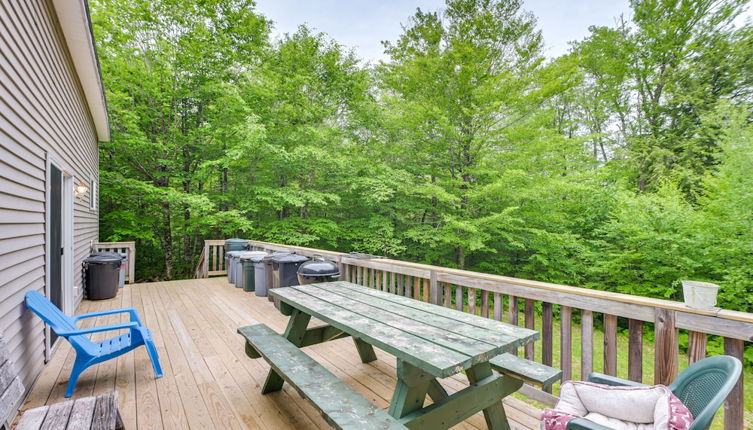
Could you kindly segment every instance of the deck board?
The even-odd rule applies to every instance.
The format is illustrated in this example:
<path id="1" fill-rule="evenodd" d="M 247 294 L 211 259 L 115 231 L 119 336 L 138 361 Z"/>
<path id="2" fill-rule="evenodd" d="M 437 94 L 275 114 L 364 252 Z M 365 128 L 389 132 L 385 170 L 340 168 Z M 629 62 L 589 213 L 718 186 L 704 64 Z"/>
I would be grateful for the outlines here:
<path id="1" fill-rule="evenodd" d="M 244 341 L 236 332 L 237 327 L 262 322 L 279 332 L 283 332 L 288 318 L 280 314 L 266 298 L 259 298 L 234 287 L 221 278 L 201 279 L 128 285 L 112 300 L 82 302 L 77 313 L 132 306 L 138 309 L 144 322 L 153 332 L 165 376 L 156 381 L 145 348 L 139 348 L 114 360 L 94 366 L 82 374 L 73 399 L 112 389 L 119 391 L 119 408 L 127 429 L 216 429 L 325 430 L 330 428 L 313 407 L 287 384 L 282 391 L 262 396 L 260 390 L 268 371 L 268 364 L 260 359 L 253 360 L 245 356 Z M 371 401 L 386 409 L 395 385 L 395 358 L 376 348 L 378 360 L 367 364 L 361 363 L 351 338 L 346 338 L 304 348 L 309 355 Z M 35 384 L 21 411 L 62 401 L 74 355 L 69 345 L 63 340 Z M 505 399 L 505 405 L 513 430 L 527 430 L 537 428 L 539 410 L 517 399 Z M 453 428 L 467 430 L 486 429 L 483 415 L 476 414 Z M 461 374 L 441 381 L 451 394 L 467 386 Z M 85 326 L 125 321 L 126 315 L 100 317 L 81 322 Z"/>

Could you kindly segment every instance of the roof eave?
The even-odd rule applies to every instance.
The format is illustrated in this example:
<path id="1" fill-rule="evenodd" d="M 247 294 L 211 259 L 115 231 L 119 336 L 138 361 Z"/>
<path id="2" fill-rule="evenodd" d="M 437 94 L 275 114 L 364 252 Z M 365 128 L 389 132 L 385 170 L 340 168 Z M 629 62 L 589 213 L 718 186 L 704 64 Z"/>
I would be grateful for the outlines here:
<path id="1" fill-rule="evenodd" d="M 110 141 L 109 121 L 103 83 L 94 41 L 88 7 L 86 0 L 73 1 L 69 0 L 52 0 L 53 5 L 65 39 L 74 67 L 82 86 L 84 94 L 95 128 L 98 141 Z"/>

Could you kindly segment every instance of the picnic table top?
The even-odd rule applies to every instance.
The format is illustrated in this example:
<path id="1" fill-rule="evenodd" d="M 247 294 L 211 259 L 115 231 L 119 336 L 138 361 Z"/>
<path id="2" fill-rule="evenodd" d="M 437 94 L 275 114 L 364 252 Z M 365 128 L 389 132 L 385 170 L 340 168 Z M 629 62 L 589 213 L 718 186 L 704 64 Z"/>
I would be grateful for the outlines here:
<path id="1" fill-rule="evenodd" d="M 270 294 L 284 303 L 329 324 L 437 377 L 442 378 L 458 373 L 480 363 L 488 362 L 491 358 L 537 340 L 540 334 L 536 331 L 393 294 L 372 289 L 348 282 L 339 281 L 282 288 L 270 290 Z"/>

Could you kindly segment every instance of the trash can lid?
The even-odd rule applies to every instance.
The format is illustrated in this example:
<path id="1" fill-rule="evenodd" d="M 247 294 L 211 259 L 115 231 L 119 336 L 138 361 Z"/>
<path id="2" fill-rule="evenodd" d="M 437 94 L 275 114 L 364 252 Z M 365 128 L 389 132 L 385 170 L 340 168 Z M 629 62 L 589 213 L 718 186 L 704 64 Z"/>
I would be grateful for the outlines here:
<path id="1" fill-rule="evenodd" d="M 99 253 L 99 255 L 93 254 L 92 256 L 88 257 L 84 260 L 84 263 L 91 264 L 108 264 L 117 263 L 119 266 L 122 261 L 121 257 L 115 253 Z M 113 255 L 107 255 L 109 254 L 115 254 Z"/>
<path id="2" fill-rule="evenodd" d="M 309 258 L 301 255 L 290 253 L 285 253 L 281 255 L 272 255 L 270 260 L 277 263 L 297 263 L 304 262 L 309 260 Z"/>
<path id="3" fill-rule="evenodd" d="M 288 255 L 292 254 L 288 252 L 274 252 L 274 253 L 266 255 L 267 256 L 263 257 L 263 261 L 272 261 L 279 257 Z"/>
<path id="4" fill-rule="evenodd" d="M 99 252 L 94 252 L 89 255 L 92 256 L 108 256 L 122 259 L 124 255 L 120 253 L 116 252 L 104 251 L 97 251 Z"/>
<path id="5" fill-rule="evenodd" d="M 240 258 L 243 261 L 247 261 L 260 262 L 266 255 L 267 257 L 267 253 L 263 251 L 248 251 L 241 253 Z"/>
<path id="6" fill-rule="evenodd" d="M 249 241 L 244 239 L 238 238 L 231 238 L 225 240 L 225 243 L 246 243 Z"/>
<path id="7" fill-rule="evenodd" d="M 237 257 L 246 252 L 248 251 L 229 251 L 225 253 L 226 256 L 231 257 Z"/>
<path id="8" fill-rule="evenodd" d="M 339 276 L 339 267 L 334 263 L 329 261 L 317 260 L 312 260 L 304 263 L 297 269 L 297 274 L 306 277 L 310 277 Z"/>

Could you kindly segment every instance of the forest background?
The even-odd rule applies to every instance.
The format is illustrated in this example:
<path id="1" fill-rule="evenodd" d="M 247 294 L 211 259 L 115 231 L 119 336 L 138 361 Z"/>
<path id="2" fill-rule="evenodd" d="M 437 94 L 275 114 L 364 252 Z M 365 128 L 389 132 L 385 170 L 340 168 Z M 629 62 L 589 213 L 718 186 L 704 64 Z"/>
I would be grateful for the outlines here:
<path id="1" fill-rule="evenodd" d="M 90 0 L 90 6 L 110 115 L 113 141 L 100 144 L 100 239 L 109 241 L 136 240 L 139 254 L 138 280 L 191 278 L 205 239 L 240 237 L 343 251 L 356 251 L 418 262 L 653 297 L 681 300 L 680 279 L 706 280 L 721 285 L 719 305 L 731 309 L 753 312 L 753 24 L 731 25 L 748 2 L 737 0 L 632 0 L 630 17 L 611 27 L 591 27 L 589 37 L 572 43 L 568 54 L 547 60 L 536 18 L 517 0 L 449 0 L 441 11 L 418 11 L 406 19 L 401 37 L 384 43 L 388 61 L 365 63 L 349 48 L 307 27 L 272 41 L 269 22 L 250 0 Z"/>

